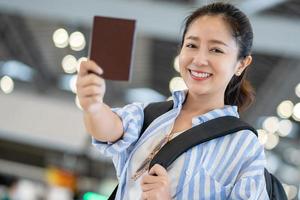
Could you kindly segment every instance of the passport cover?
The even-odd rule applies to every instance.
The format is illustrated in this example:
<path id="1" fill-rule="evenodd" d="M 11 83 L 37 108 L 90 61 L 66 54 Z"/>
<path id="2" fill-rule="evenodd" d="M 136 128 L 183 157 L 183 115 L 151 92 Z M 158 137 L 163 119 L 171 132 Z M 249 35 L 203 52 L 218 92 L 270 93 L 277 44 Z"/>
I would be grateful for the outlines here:
<path id="1" fill-rule="evenodd" d="M 136 20 L 132 19 L 125 19 L 99 16 L 94 17 L 93 25 L 90 48 L 89 57 L 90 59 L 95 61 L 103 70 L 105 72 L 101 75 L 105 79 L 113 80 L 130 81 L 131 77 L 131 73 L 133 53 L 135 37 L 135 32 Z"/>

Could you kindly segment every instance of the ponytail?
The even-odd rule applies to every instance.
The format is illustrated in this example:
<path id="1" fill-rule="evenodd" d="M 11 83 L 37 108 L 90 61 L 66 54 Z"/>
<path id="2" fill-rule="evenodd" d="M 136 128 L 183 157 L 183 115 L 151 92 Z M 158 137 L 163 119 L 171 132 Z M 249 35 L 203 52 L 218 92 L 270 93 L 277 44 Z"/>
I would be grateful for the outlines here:
<path id="1" fill-rule="evenodd" d="M 234 105 L 238 106 L 238 113 L 243 112 L 247 110 L 255 100 L 255 91 L 250 82 L 245 78 L 247 70 L 246 68 L 245 71 L 239 76 L 235 76 L 235 74 L 229 83 L 225 91 L 224 100 L 225 104 L 228 105 Z"/>

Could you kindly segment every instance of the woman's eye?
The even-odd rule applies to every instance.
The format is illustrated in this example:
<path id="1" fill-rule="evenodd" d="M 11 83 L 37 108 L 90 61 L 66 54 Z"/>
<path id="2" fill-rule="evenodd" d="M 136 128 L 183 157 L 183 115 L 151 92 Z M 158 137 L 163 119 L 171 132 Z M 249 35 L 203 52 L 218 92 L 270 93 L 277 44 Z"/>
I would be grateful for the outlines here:
<path id="1" fill-rule="evenodd" d="M 216 48 L 214 48 L 210 50 L 213 52 L 218 53 L 222 53 L 224 52 Z"/>
<path id="2" fill-rule="evenodd" d="M 186 47 L 190 48 L 194 48 L 197 47 L 193 44 L 186 44 Z"/>

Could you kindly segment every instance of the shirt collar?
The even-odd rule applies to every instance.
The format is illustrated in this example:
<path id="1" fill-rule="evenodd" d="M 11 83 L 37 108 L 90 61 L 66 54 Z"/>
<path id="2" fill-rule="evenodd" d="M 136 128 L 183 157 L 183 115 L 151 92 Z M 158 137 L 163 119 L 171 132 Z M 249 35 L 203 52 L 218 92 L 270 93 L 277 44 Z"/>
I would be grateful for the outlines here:
<path id="1" fill-rule="evenodd" d="M 239 118 L 238 107 L 234 105 L 226 105 L 222 108 L 220 108 L 214 109 L 204 114 L 194 117 L 192 121 L 193 126 L 196 125 L 200 124 L 215 118 L 226 116 L 234 116 Z M 176 108 L 181 107 L 186 98 L 187 90 L 180 90 L 182 91 L 177 91 L 173 92 L 172 96 L 174 103 L 174 108 Z"/>
<path id="2" fill-rule="evenodd" d="M 174 104 L 174 108 L 181 107 L 185 100 L 186 96 L 188 90 L 178 90 L 180 91 L 175 91 L 172 93 L 172 97 Z"/>
<path id="3" fill-rule="evenodd" d="M 192 119 L 192 122 L 193 126 L 196 125 L 203 123 L 216 118 L 226 116 L 233 116 L 239 118 L 238 110 L 237 106 L 227 105 L 226 105 L 222 108 L 220 108 L 214 109 L 204 114 L 197 116 Z"/>

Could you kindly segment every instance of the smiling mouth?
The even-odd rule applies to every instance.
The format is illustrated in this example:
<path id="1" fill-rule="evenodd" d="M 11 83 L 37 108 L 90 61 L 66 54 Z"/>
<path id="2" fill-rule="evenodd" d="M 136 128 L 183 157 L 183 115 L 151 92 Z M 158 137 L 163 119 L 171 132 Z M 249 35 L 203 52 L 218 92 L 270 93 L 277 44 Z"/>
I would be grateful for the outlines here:
<path id="1" fill-rule="evenodd" d="M 205 72 L 200 72 L 192 70 L 189 69 L 190 74 L 193 79 L 198 80 L 203 80 L 207 79 L 212 76 L 212 74 Z"/>

